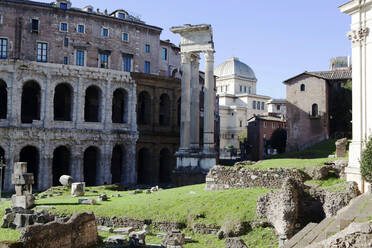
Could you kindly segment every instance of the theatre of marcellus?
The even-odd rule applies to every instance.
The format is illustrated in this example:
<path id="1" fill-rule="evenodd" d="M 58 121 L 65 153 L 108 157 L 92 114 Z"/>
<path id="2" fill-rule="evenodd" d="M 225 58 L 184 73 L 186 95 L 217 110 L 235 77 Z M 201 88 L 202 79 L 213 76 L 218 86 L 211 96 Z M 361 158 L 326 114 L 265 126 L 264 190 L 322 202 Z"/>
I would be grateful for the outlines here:
<path id="1" fill-rule="evenodd" d="M 7 165 L 3 175 L 4 190 L 11 190 L 12 164 L 19 161 L 28 163 L 28 171 L 35 174 L 35 188 L 43 190 L 57 184 L 61 175 L 71 175 L 75 181 L 85 181 L 87 186 L 120 183 L 125 185 L 171 183 L 171 174 L 177 165 L 176 155 L 186 151 L 179 148 L 180 140 L 180 129 L 187 121 L 181 115 L 181 49 L 168 41 L 160 40 L 161 28 L 149 25 L 124 10 L 117 10 L 111 13 L 88 6 L 82 9 L 73 8 L 70 1 L 58 0 L 50 4 L 21 0 L 2 0 L 0 5 L 0 155 Z M 203 138 L 209 142 L 198 152 L 210 163 L 214 163 L 214 114 L 208 116 L 208 126 L 203 125 L 203 113 L 192 117 L 200 120 L 199 129 L 191 137 L 199 148 L 199 133 L 203 133 L 203 126 L 208 128 Z M 196 113 L 203 109 L 204 96 L 195 92 L 203 92 L 204 74 L 197 72 L 198 83 L 194 84 L 193 107 Z M 207 54 L 212 70 L 205 80 L 208 84 L 205 96 L 210 106 L 215 106 L 213 67 L 213 49 Z M 183 133 L 182 143 L 189 133 Z M 182 101 L 189 101 L 186 96 Z"/>

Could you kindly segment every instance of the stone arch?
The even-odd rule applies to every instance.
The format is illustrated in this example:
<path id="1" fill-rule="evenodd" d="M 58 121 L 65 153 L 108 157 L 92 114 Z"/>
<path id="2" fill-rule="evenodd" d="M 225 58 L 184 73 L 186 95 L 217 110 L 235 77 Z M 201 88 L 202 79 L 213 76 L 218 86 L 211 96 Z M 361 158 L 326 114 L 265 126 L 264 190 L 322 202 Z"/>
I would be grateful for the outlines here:
<path id="1" fill-rule="evenodd" d="M 0 145 L 0 163 L 4 163 L 4 165 L 6 160 L 5 157 L 5 151 Z M 1 188 L 4 189 L 5 181 L 5 168 L 3 168 L 2 171 L 2 183 Z"/>
<path id="2" fill-rule="evenodd" d="M 29 145 L 22 148 L 20 152 L 20 157 L 19 161 L 22 162 L 27 162 L 27 172 L 29 173 L 33 173 L 34 177 L 34 185 L 38 188 L 39 177 L 39 173 L 40 157 L 38 148 Z"/>
<path id="3" fill-rule="evenodd" d="M 24 123 L 32 123 L 33 120 L 40 120 L 41 97 L 41 92 L 40 85 L 35 81 L 29 81 L 24 84 L 22 91 L 21 108 L 21 122 Z"/>
<path id="4" fill-rule="evenodd" d="M 179 128 L 181 121 L 181 96 L 177 101 L 177 125 Z"/>
<path id="5" fill-rule="evenodd" d="M 95 186 L 97 181 L 97 177 L 98 173 L 97 173 L 100 162 L 100 150 L 99 148 L 94 146 L 90 146 L 85 150 L 84 155 L 83 163 L 84 173 L 84 180 L 87 186 Z"/>
<path id="6" fill-rule="evenodd" d="M 159 164 L 159 182 L 164 184 L 168 184 L 171 183 L 171 175 L 174 168 L 173 162 L 172 155 L 168 148 L 164 148 L 160 151 Z"/>
<path id="7" fill-rule="evenodd" d="M 175 69 L 173 69 L 171 73 L 171 77 L 175 78 L 177 74 L 178 70 L 177 68 Z"/>
<path id="8" fill-rule="evenodd" d="M 60 185 L 59 178 L 63 175 L 69 175 L 71 159 L 71 154 L 70 149 L 65 146 L 59 146 L 54 150 L 53 155 L 53 165 L 52 169 L 53 179 L 53 186 L 57 186 Z"/>
<path id="9" fill-rule="evenodd" d="M 84 118 L 85 122 L 100 122 L 101 120 L 100 109 L 101 111 L 101 103 L 102 93 L 100 88 L 94 85 L 91 85 L 86 89 L 85 94 L 85 99 Z"/>
<path id="10" fill-rule="evenodd" d="M 112 122 L 115 123 L 128 123 L 128 94 L 126 90 L 121 88 L 119 88 L 114 91 L 113 95 L 112 108 Z"/>
<path id="11" fill-rule="evenodd" d="M 318 109 L 318 105 L 314 103 L 312 106 L 312 116 L 315 117 L 319 115 Z"/>
<path id="12" fill-rule="evenodd" d="M 121 145 L 115 145 L 112 152 L 111 163 L 111 168 L 112 182 L 113 184 L 118 183 L 122 183 L 122 178 L 126 161 L 126 155 L 125 148 Z"/>
<path id="13" fill-rule="evenodd" d="M 7 119 L 7 103 L 8 101 L 7 96 L 8 98 L 7 89 L 7 84 L 2 80 L 0 80 L 0 119 Z"/>
<path id="14" fill-rule="evenodd" d="M 171 102 L 169 97 L 168 94 L 165 93 L 160 96 L 159 109 L 159 125 L 162 126 L 169 126 L 170 124 L 171 106 Z"/>
<path id="15" fill-rule="evenodd" d="M 60 83 L 55 87 L 54 98 L 54 120 L 59 121 L 71 121 L 72 119 L 72 109 L 73 101 L 72 103 L 73 95 L 73 90 L 70 84 L 66 83 Z"/>
<path id="16" fill-rule="evenodd" d="M 152 155 L 150 149 L 149 149 L 145 147 L 139 150 L 137 156 L 137 183 L 140 184 L 151 184 L 152 180 L 152 178 L 154 175 L 152 172 Z"/>
<path id="17" fill-rule="evenodd" d="M 143 125 L 147 125 L 151 124 L 151 99 L 150 95 L 147 91 L 143 91 L 139 94 L 138 98 L 137 111 L 137 118 L 138 124 Z"/>

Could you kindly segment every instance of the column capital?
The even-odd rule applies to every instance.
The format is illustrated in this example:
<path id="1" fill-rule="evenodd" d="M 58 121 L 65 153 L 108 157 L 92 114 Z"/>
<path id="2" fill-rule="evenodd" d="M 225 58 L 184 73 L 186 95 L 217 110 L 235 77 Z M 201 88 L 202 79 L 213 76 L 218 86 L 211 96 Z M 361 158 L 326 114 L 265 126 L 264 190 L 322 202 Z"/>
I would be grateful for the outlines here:
<path id="1" fill-rule="evenodd" d="M 215 51 L 209 50 L 205 52 L 205 61 L 208 62 L 214 62 L 214 55 Z"/>
<path id="2" fill-rule="evenodd" d="M 181 52 L 181 63 L 183 64 L 187 64 L 191 63 L 191 54 L 186 52 Z"/>
<path id="3" fill-rule="evenodd" d="M 360 42 L 366 39 L 366 38 L 369 34 L 369 28 L 367 27 L 361 27 L 358 29 L 354 29 L 347 33 L 348 38 L 352 41 L 352 43 Z"/>

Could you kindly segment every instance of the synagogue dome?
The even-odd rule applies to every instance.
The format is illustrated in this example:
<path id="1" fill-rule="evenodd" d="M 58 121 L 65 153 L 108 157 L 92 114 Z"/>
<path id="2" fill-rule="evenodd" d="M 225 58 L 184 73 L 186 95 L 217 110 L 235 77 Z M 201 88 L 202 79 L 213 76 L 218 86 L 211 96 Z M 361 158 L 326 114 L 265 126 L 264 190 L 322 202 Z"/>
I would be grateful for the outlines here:
<path id="1" fill-rule="evenodd" d="M 257 79 L 253 70 L 247 65 L 239 60 L 239 58 L 234 57 L 229 59 L 225 62 L 219 65 L 215 68 L 214 74 L 218 77 L 236 76 L 256 81 Z"/>

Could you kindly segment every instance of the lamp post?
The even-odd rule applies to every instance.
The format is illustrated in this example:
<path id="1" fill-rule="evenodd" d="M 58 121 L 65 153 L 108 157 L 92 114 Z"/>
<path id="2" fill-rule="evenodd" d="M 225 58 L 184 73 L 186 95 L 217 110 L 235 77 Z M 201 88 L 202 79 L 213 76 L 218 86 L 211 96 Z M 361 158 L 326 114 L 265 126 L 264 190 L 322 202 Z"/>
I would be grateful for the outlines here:
<path id="1" fill-rule="evenodd" d="M 6 165 L 4 163 L 3 157 L 0 157 L 0 199 L 1 201 L 2 193 L 2 188 L 3 174 L 3 170 Z"/>

